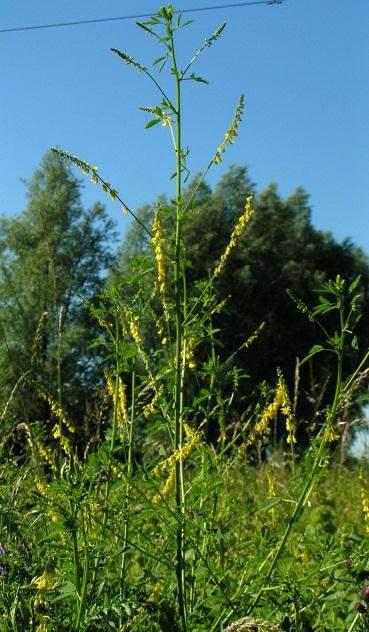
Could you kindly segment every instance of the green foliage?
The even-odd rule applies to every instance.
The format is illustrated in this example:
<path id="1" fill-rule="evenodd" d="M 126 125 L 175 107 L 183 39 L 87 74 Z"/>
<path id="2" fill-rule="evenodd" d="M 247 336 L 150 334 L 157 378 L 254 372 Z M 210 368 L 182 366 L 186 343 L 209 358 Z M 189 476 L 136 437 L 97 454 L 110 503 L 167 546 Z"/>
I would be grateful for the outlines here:
<path id="1" fill-rule="evenodd" d="M 4 417 L 8 427 L 21 421 L 47 421 L 50 417 L 49 403 L 41 401 L 30 382 L 41 384 L 55 401 L 59 401 L 71 412 L 75 420 L 81 422 L 86 411 L 86 404 L 99 384 L 98 357 L 87 348 L 96 335 L 96 325 L 89 312 L 87 303 L 100 291 L 103 282 L 102 273 L 113 263 L 110 247 L 114 226 L 99 203 L 89 210 L 83 210 L 80 201 L 80 183 L 61 159 L 49 152 L 27 186 L 28 205 L 24 212 L 12 218 L 2 218 L 0 228 L 0 307 L 1 341 L 0 362 L 1 366 L 0 397 L 2 409 L 11 398 Z M 12 393 L 15 384 L 19 384 L 17 390 Z"/>
<path id="2" fill-rule="evenodd" d="M 273 382 L 277 367 L 280 366 L 292 393 L 295 387 L 296 361 L 305 357 L 323 333 L 312 319 L 308 320 L 300 305 L 312 305 L 315 300 L 315 290 L 326 280 L 338 274 L 352 280 L 360 276 L 360 306 L 365 312 L 368 308 L 368 298 L 365 290 L 369 281 L 369 269 L 367 259 L 361 250 L 348 242 L 337 243 L 331 235 L 315 229 L 311 222 L 308 195 L 300 188 L 286 200 L 281 199 L 274 184 L 254 197 L 256 211 L 247 231 L 238 244 L 214 289 L 219 300 L 226 300 L 225 307 L 213 320 L 217 330 L 217 352 L 223 360 L 235 351 L 263 321 L 267 324 L 253 348 L 241 351 L 234 360 L 237 367 L 249 377 L 241 383 L 241 392 L 247 403 L 254 398 L 258 384 L 262 381 Z M 215 266 L 227 244 L 233 227 L 243 208 L 246 197 L 255 187 L 248 177 L 246 168 L 232 165 L 213 191 L 203 182 L 197 193 L 195 206 L 189 210 L 183 229 L 187 258 L 192 263 L 187 272 L 187 291 L 190 296 L 196 293 L 196 284 Z M 315 361 L 300 365 L 297 414 L 301 421 L 298 433 L 299 444 L 307 445 L 309 428 L 334 394 L 334 359 L 327 356 L 323 362 Z M 111 276 L 112 283 L 127 269 L 132 258 L 150 253 L 150 241 L 138 224 L 132 223 L 121 246 L 115 270 Z M 356 340 L 345 348 L 346 366 L 348 373 L 355 365 L 357 356 L 355 344 L 362 353 L 369 343 L 365 321 L 356 323 Z M 151 224 L 156 205 L 148 205 L 139 210 L 138 215 L 147 225 Z M 165 211 L 163 221 L 169 234 L 171 229 L 170 203 L 163 197 L 158 200 Z M 199 179 L 194 178 L 184 195 L 189 199 Z M 236 404 L 237 413 L 241 415 L 244 409 Z M 199 358 L 203 357 L 202 349 L 198 347 Z M 283 429 L 279 428 L 278 436 L 283 436 Z"/>

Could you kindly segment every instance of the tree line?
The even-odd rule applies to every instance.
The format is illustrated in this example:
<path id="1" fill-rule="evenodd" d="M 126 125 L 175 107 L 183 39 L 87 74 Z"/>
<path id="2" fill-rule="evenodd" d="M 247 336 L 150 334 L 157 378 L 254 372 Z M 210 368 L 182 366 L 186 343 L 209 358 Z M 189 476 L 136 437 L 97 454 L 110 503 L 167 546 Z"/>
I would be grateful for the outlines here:
<path id="1" fill-rule="evenodd" d="M 53 407 L 58 406 L 74 419 L 78 432 L 78 441 L 83 444 L 104 430 L 104 412 L 109 405 L 105 398 L 104 368 L 107 360 L 99 352 L 100 325 L 90 306 L 97 306 L 102 292 L 135 293 L 134 283 L 124 283 L 129 273 L 129 262 L 135 259 L 153 261 L 149 234 L 137 223 L 132 223 L 118 248 L 116 226 L 101 203 L 84 210 L 81 201 L 81 184 L 70 167 L 54 154 L 48 153 L 27 185 L 27 207 L 21 214 L 0 219 L 0 411 L 5 435 L 21 436 L 22 421 L 52 424 Z M 297 440 L 303 446 L 315 429 L 333 388 L 332 367 L 328 358 L 312 360 L 299 369 L 299 362 L 320 339 L 321 334 L 306 316 L 304 306 L 316 303 L 316 287 L 339 274 L 351 281 L 359 275 L 364 314 L 368 310 L 369 262 L 363 251 L 348 240 L 338 243 L 332 234 L 318 230 L 312 224 L 308 194 L 300 187 L 286 199 L 281 198 L 275 183 L 258 193 L 245 167 L 232 165 L 213 190 L 205 183 L 200 186 L 195 203 L 188 209 L 189 221 L 184 224 L 183 238 L 190 266 L 187 282 L 189 295 L 199 292 L 199 283 L 217 263 L 229 240 L 233 228 L 244 207 L 246 196 L 254 192 L 255 216 L 228 261 L 222 277 L 216 282 L 215 291 L 223 303 L 223 310 L 213 316 L 214 354 L 218 361 L 217 379 L 224 390 L 230 377 L 222 372 L 223 362 L 231 356 L 237 376 L 240 397 L 229 425 L 239 422 L 243 415 L 276 381 L 277 369 L 281 371 L 289 387 L 298 423 Z M 164 228 L 170 229 L 172 202 L 162 195 L 159 200 L 138 210 L 136 215 L 150 229 L 158 202 L 161 206 Z M 364 320 L 358 324 L 354 347 L 346 348 L 347 367 L 354 366 L 357 351 L 369 347 L 368 329 Z M 143 333 L 149 340 L 157 335 L 155 320 L 147 313 Z M 194 350 L 198 366 L 208 353 L 199 346 Z M 272 439 L 278 443 L 284 431 L 276 425 Z M 184 192 L 188 197 L 197 183 L 196 176 Z M 215 441 L 218 429 L 213 427 L 208 438 Z M 187 387 L 196 395 L 195 378 Z"/>

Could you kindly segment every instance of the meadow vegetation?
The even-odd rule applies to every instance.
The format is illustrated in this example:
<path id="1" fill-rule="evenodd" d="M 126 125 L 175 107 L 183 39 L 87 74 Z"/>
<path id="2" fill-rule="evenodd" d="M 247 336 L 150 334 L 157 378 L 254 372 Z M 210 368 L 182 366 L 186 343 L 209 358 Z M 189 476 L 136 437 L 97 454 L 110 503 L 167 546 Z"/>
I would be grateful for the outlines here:
<path id="1" fill-rule="evenodd" d="M 174 148 L 174 195 L 135 213 L 97 166 L 59 148 L 48 154 L 29 187 L 28 210 L 15 220 L 2 220 L 0 306 L 2 339 L 0 392 L 2 432 L 0 442 L 0 630 L 4 632 L 161 631 L 165 632 L 332 631 L 369 630 L 369 463 L 354 458 L 347 450 L 366 396 L 369 359 L 367 317 L 369 268 L 364 254 L 348 243 L 340 244 L 312 227 L 305 194 L 300 188 L 287 200 L 281 200 L 273 186 L 258 196 L 244 168 L 231 167 L 213 193 L 205 183 L 208 172 L 220 164 L 239 132 L 245 105 L 241 95 L 232 122 L 201 174 L 189 180 L 189 152 L 182 136 L 182 90 L 188 83 L 207 83 L 194 72 L 197 59 L 222 36 L 224 23 L 207 38 L 187 63 L 177 59 L 176 39 L 191 25 L 168 5 L 139 27 L 157 42 L 162 52 L 150 68 L 118 49 L 111 49 L 118 62 L 128 65 L 157 86 L 159 103 L 141 108 L 149 119 L 145 127 L 162 126 Z M 75 166 L 132 217 L 132 227 L 115 262 L 111 250 L 115 228 L 100 204 L 85 212 L 81 207 Z M 169 72 L 174 90 L 169 94 L 160 83 L 160 73 Z"/>

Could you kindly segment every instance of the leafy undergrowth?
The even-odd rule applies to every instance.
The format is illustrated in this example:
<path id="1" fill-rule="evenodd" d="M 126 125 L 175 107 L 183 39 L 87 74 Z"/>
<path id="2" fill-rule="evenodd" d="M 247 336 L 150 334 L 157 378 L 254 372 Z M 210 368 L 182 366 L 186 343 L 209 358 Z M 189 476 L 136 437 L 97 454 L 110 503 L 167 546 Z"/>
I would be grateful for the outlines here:
<path id="1" fill-rule="evenodd" d="M 11 463 L 2 468 L 0 597 L 3 631 L 30 630 L 151 630 L 176 631 L 181 629 L 177 611 L 177 591 L 173 563 L 176 545 L 176 518 L 173 503 L 164 497 L 157 499 L 158 483 L 139 467 L 129 489 L 132 506 L 126 549 L 122 550 L 125 525 L 122 497 L 126 484 L 117 471 L 112 477 L 110 503 L 106 509 L 104 498 L 104 451 L 81 463 L 66 466 L 58 477 L 45 473 L 42 478 L 32 467 Z M 188 630 L 221 630 L 247 613 L 276 546 L 290 517 L 296 495 L 304 479 L 304 466 L 298 467 L 294 475 L 281 456 L 257 467 L 247 465 L 241 451 L 234 458 L 215 459 L 213 450 L 203 444 L 196 454 L 187 474 L 190 480 L 186 500 L 186 538 L 188 545 L 185 555 Z M 362 513 L 363 472 L 355 462 L 350 467 L 337 465 L 324 469 L 319 487 L 313 494 L 284 551 L 273 579 L 264 591 L 254 614 L 261 620 L 280 625 L 281 630 L 347 630 L 358 615 L 357 602 L 365 603 L 361 593 L 369 582 L 368 538 Z M 84 609 L 78 618 L 81 594 L 85 594 Z M 109 521 L 104 520 L 104 511 L 109 511 Z M 122 586 L 122 564 L 126 568 Z"/>

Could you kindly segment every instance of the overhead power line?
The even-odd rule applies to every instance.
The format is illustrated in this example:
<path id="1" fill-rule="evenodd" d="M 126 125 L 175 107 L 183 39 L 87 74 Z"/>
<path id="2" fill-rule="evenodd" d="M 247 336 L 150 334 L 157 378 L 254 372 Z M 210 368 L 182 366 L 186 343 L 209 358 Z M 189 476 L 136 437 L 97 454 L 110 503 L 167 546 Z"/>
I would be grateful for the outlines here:
<path id="1" fill-rule="evenodd" d="M 52 28 L 76 26 L 109 22 L 146 18 L 151 17 L 152 13 L 148 13 L 144 14 L 128 15 L 121 16 L 101 18 L 64 22 L 16 27 L 4 28 L 0 29 L 0 33 L 18 32 Z M 249 0 L 244 2 L 232 3 L 228 3 L 220 5 L 211 5 L 194 8 L 188 8 L 175 10 L 174 13 L 192 13 L 223 9 L 243 8 L 258 5 L 281 5 L 285 0 Z"/>

